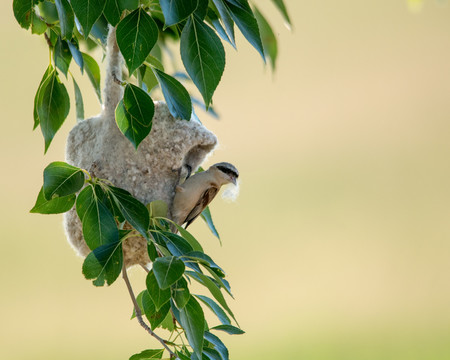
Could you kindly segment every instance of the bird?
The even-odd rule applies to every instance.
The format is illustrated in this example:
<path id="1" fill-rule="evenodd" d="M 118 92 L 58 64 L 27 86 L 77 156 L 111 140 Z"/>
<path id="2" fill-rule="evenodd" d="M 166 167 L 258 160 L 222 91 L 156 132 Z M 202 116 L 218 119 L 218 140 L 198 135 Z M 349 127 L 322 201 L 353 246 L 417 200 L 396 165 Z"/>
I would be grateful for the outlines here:
<path id="1" fill-rule="evenodd" d="M 208 204 L 212 201 L 219 191 L 222 185 L 232 183 L 236 186 L 239 173 L 235 166 L 226 162 L 221 162 L 211 166 L 207 171 L 199 172 L 188 178 L 182 184 L 177 185 L 171 211 L 172 215 L 172 219 L 176 224 L 181 225 L 186 224 L 185 229 L 199 216 Z"/>

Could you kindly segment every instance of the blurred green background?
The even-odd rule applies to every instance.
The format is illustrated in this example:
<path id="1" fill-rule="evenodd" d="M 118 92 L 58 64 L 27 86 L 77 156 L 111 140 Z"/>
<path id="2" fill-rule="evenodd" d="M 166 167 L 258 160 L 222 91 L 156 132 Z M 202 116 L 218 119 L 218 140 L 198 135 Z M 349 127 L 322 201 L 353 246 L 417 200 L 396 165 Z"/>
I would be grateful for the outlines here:
<path id="1" fill-rule="evenodd" d="M 247 335 L 224 338 L 234 360 L 293 359 L 297 360 L 450 359 L 450 6 L 447 2 L 391 0 L 361 1 L 356 0 L 286 1 L 295 26 L 289 34 L 269 0 L 258 1 L 279 36 L 280 55 L 276 74 L 264 67 L 257 53 L 240 36 L 237 54 L 228 46 L 226 71 L 213 100 L 222 117 L 218 122 L 199 112 L 206 126 L 217 134 L 222 144 L 208 162 L 232 161 L 241 172 L 241 194 L 235 204 L 216 199 L 211 208 L 224 243 L 222 248 L 200 220 L 190 229 L 203 240 L 206 251 L 227 271 L 236 299 L 230 303 Z M 1 71 L 0 101 L 2 113 L 1 150 L 1 234 L 0 358 L 10 360 L 97 359 L 122 360 L 146 348 L 158 346 L 134 321 L 130 321 L 131 304 L 122 280 L 109 288 L 94 288 L 81 274 L 81 262 L 65 240 L 60 217 L 29 214 L 41 185 L 43 168 L 51 161 L 64 159 L 65 136 L 75 122 L 74 109 L 45 157 L 41 132 L 31 132 L 33 96 L 49 59 L 44 41 L 20 28 L 13 18 L 11 1 L 0 2 Z M 87 79 L 82 82 L 88 117 L 100 111 Z M 137 269 L 131 271 L 136 290 L 143 288 L 143 274 Z"/>

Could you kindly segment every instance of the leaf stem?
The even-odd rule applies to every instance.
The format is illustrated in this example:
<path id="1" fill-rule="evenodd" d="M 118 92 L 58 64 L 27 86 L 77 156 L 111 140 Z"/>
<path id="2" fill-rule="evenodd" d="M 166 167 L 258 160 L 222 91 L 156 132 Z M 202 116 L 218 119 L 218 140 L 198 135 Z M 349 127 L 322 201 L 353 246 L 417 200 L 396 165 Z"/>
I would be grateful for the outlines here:
<path id="1" fill-rule="evenodd" d="M 49 44 L 49 64 L 51 67 L 52 63 L 52 49 L 50 40 L 45 32 L 46 41 L 47 40 Z"/>
<path id="2" fill-rule="evenodd" d="M 90 183 L 92 182 L 92 178 L 90 174 L 87 170 L 83 169 L 79 169 L 86 175 L 87 175 L 88 179 L 85 181 Z"/>
<path id="3" fill-rule="evenodd" d="M 171 357 L 175 357 L 175 353 L 168 347 L 164 339 L 163 339 L 153 332 L 152 329 L 143 321 L 141 310 L 138 304 L 130 283 L 125 265 L 124 264 L 122 271 L 122 275 L 133 303 L 135 310 L 136 317 L 140 325 L 152 336 L 159 341 L 162 345 L 169 353 Z"/>
<path id="4" fill-rule="evenodd" d="M 44 34 L 45 41 L 46 39 L 47 45 L 50 47 L 48 48 L 52 48 L 53 47 L 50 39 L 46 31 Z"/>

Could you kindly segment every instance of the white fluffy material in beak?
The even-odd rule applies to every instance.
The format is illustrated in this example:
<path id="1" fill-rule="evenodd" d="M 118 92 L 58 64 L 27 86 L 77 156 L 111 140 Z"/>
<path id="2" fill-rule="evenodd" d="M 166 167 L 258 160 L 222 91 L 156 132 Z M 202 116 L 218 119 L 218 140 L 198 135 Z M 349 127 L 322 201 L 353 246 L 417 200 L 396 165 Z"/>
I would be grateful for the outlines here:
<path id="1" fill-rule="evenodd" d="M 228 202 L 235 202 L 236 200 L 239 195 L 240 187 L 240 183 L 238 179 L 235 186 L 232 182 L 224 186 L 224 190 L 222 193 L 222 199 L 223 199 Z"/>

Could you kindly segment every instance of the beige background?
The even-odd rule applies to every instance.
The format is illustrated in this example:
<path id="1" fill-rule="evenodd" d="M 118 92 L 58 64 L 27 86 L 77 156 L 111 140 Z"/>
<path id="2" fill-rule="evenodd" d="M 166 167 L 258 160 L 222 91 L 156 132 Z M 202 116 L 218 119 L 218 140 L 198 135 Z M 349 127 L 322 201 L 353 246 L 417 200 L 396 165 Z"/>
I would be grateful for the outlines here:
<path id="1" fill-rule="evenodd" d="M 239 54 L 228 47 L 226 72 L 213 100 L 222 117 L 219 122 L 200 113 L 205 124 L 218 134 L 222 146 L 209 161 L 232 161 L 241 171 L 241 195 L 235 204 L 216 199 L 211 208 L 224 243 L 221 248 L 200 221 L 191 228 L 202 240 L 208 253 L 226 269 L 237 300 L 229 301 L 247 334 L 240 337 L 225 337 L 233 359 L 365 360 L 370 359 L 450 359 L 450 100 L 450 8 L 448 2 L 425 1 L 421 12 L 412 12 L 405 1 L 379 0 L 286 1 L 296 28 L 289 34 L 268 0 L 260 1 L 262 12 L 269 15 L 279 37 L 280 56 L 276 75 L 264 68 L 256 52 L 242 38 L 238 39 Z M 109 288 L 95 289 L 81 274 L 81 259 L 76 257 L 64 238 L 60 217 L 28 214 L 42 182 L 42 168 L 51 161 L 64 159 L 64 138 L 75 122 L 73 110 L 45 157 L 41 132 L 31 132 L 33 96 L 48 62 L 48 53 L 42 40 L 21 29 L 13 19 L 11 1 L 0 2 L 1 69 L 0 106 L 2 111 L 1 164 L 0 359 L 17 360 L 126 359 L 135 352 L 157 346 L 129 317 L 132 308 L 122 281 Z M 94 115 L 100 109 L 86 79 L 81 82 L 85 95 L 87 115 Z M 137 268 L 132 274 L 136 289 L 142 288 L 143 278 Z"/>

